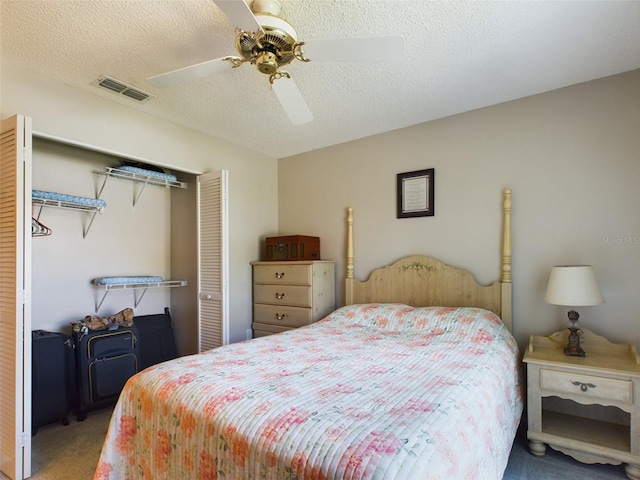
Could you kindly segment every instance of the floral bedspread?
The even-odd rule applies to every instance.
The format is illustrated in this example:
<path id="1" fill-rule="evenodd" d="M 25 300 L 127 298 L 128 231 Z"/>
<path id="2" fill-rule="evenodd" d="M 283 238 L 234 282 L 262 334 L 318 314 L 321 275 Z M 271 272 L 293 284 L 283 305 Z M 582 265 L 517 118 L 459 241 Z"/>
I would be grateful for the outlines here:
<path id="1" fill-rule="evenodd" d="M 160 479 L 299 479 L 354 479 L 501 480 L 522 411 L 522 394 L 517 344 L 495 314 L 476 308 L 417 308 L 396 304 L 368 304 L 343 307 L 315 324 L 281 334 L 226 346 L 151 367 L 128 380 L 114 412 L 94 480 Z"/>

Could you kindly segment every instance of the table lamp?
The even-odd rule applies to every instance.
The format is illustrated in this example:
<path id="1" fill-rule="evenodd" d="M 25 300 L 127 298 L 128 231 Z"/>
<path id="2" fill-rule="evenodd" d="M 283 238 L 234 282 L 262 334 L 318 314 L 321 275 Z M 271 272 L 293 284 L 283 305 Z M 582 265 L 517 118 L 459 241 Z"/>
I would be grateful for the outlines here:
<path id="1" fill-rule="evenodd" d="M 574 307 L 598 305 L 605 302 L 592 266 L 588 265 L 562 265 L 552 267 L 544 302 L 551 304 Z M 568 343 L 564 350 L 565 355 L 585 357 L 585 353 L 580 344 L 579 329 L 576 325 L 580 315 L 574 310 L 569 310 L 568 317 L 570 322 Z"/>

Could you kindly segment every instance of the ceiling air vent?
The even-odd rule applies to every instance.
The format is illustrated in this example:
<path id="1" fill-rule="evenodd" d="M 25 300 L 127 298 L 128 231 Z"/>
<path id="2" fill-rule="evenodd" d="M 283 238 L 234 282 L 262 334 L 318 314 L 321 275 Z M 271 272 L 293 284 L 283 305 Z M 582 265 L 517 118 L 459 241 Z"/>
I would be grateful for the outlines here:
<path id="1" fill-rule="evenodd" d="M 144 102 L 156 96 L 133 87 L 132 86 L 108 76 L 102 75 L 92 83 L 92 84 L 123 95 L 140 102 Z"/>

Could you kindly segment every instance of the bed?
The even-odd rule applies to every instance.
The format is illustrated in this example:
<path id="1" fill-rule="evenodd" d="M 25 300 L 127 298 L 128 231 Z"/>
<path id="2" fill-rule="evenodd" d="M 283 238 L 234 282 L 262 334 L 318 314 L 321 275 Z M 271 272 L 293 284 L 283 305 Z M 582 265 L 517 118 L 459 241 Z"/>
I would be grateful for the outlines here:
<path id="1" fill-rule="evenodd" d="M 477 285 L 471 274 L 423 256 L 412 256 L 375 271 L 366 282 L 353 277 L 353 213 L 347 212 L 346 304 L 316 323 L 292 331 L 230 345 L 150 367 L 128 381 L 115 408 L 94 479 L 98 480 L 133 479 L 444 479 L 502 479 L 523 407 L 518 348 L 511 332 L 511 288 L 510 191 L 504 191 L 501 280 L 487 286 Z"/>

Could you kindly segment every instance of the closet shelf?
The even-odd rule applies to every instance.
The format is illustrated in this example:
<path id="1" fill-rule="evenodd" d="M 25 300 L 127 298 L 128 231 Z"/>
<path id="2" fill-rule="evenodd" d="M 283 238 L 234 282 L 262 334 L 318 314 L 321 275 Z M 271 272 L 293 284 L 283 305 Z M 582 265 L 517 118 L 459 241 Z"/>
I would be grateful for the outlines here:
<path id="1" fill-rule="evenodd" d="M 162 280 L 164 281 L 152 282 L 128 283 L 123 283 L 103 285 L 97 286 L 107 291 L 116 290 L 124 290 L 145 289 L 151 287 L 180 287 L 188 285 L 186 280 Z"/>
<path id="2" fill-rule="evenodd" d="M 32 204 L 36 205 L 59 208 L 76 210 L 99 213 L 102 213 L 106 205 L 107 204 L 99 205 L 95 204 L 95 205 L 84 203 L 76 203 L 71 200 L 62 200 L 32 197 Z"/>
<path id="3" fill-rule="evenodd" d="M 104 294 L 95 309 L 96 315 L 110 291 L 117 290 L 142 290 L 142 293 L 136 297 L 134 292 L 134 304 L 136 308 L 142 299 L 148 288 L 165 288 L 182 287 L 187 286 L 187 280 L 161 280 L 157 281 L 138 281 L 134 282 L 126 281 L 115 283 L 97 284 L 94 280 L 94 286 L 100 289 L 104 290 Z"/>
<path id="4" fill-rule="evenodd" d="M 97 196 L 100 197 L 103 191 L 109 177 L 123 179 L 143 184 L 137 195 L 134 190 L 133 206 L 135 206 L 142 193 L 144 187 L 148 184 L 157 186 L 178 188 L 187 189 L 187 183 L 178 181 L 174 175 L 165 174 L 158 172 L 150 171 L 132 167 L 106 167 L 101 170 L 94 170 L 94 174 L 106 176 Z"/>
<path id="5" fill-rule="evenodd" d="M 107 203 L 98 198 L 96 199 L 44 191 L 38 190 L 32 190 L 32 205 L 39 205 L 39 210 L 35 220 L 39 222 L 43 207 L 50 207 L 80 211 L 84 211 L 93 214 L 89 223 L 83 230 L 83 240 L 87 236 L 97 213 L 102 213 Z"/>
<path id="6" fill-rule="evenodd" d="M 130 180 L 159 186 L 181 188 L 187 188 L 187 184 L 173 179 L 176 177 L 169 175 L 154 175 L 154 172 L 142 173 L 142 169 L 130 169 L 111 167 L 106 167 L 103 169 L 94 171 L 95 174 Z"/>

